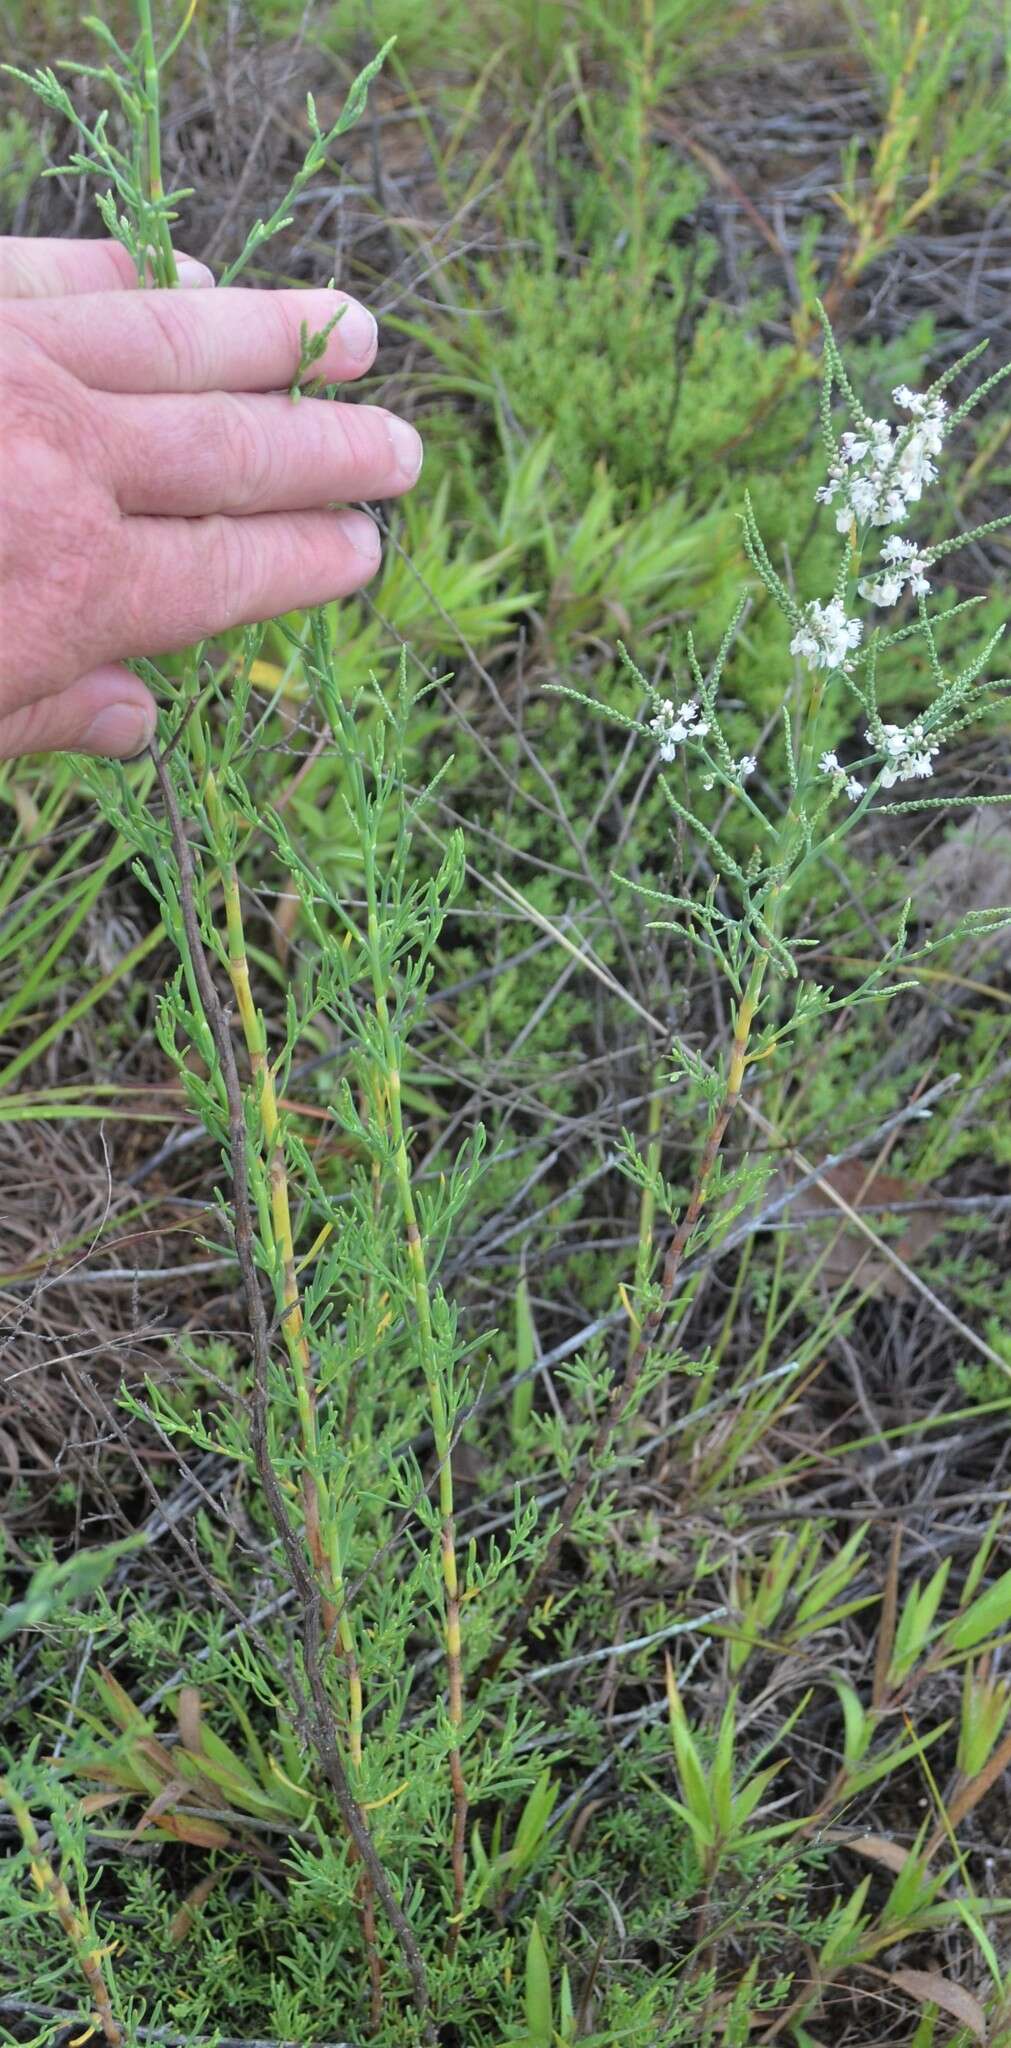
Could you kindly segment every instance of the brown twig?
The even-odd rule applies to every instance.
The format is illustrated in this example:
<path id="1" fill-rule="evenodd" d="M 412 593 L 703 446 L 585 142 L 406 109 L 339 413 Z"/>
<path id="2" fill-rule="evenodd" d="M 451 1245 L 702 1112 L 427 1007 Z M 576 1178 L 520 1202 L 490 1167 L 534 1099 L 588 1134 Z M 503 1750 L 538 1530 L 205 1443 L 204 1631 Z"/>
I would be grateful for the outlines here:
<path id="1" fill-rule="evenodd" d="M 267 1426 L 270 1362 L 270 1334 L 255 1264 L 253 1213 L 249 1184 L 246 1124 L 241 1084 L 228 1022 L 210 970 L 196 913 L 192 854 L 174 788 L 155 743 L 149 748 L 164 802 L 178 871 L 180 907 L 194 978 L 218 1055 L 227 1103 L 234 1239 L 250 1333 L 253 1365 L 251 1436 L 254 1459 L 265 1497 L 302 1609 L 302 1649 L 313 1710 L 313 1733 L 316 1750 L 351 1841 L 399 1942 L 428 2044 L 436 2048 L 436 2036 L 428 2016 L 429 1998 L 424 1962 L 415 1937 L 376 1850 L 364 1811 L 354 1798 L 338 1744 L 332 1705 L 326 1689 L 321 1665 L 322 1597 L 307 1564 L 304 1548 L 291 1521 L 270 1455 Z"/>
<path id="2" fill-rule="evenodd" d="M 278 2041 L 246 2037 L 224 2037 L 215 2032 L 213 2036 L 188 2034 L 184 2037 L 166 2028 L 154 2027 L 133 2023 L 132 2031 L 138 2040 L 162 2044 L 162 2048 L 282 2048 Z M 10 1994 L 0 1994 L 0 2014 L 27 2019 L 53 2019 L 68 2027 L 77 2027 L 80 2014 L 69 2008 L 52 2005 Z M 354 2044 L 345 2041 L 318 2044 L 318 2048 L 354 2048 Z"/>

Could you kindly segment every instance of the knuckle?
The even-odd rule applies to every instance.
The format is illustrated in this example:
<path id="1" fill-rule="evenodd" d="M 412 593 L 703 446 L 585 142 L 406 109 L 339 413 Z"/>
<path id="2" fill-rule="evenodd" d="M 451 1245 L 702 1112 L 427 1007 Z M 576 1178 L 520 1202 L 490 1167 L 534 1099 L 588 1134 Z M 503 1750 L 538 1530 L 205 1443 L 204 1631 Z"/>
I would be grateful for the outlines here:
<path id="1" fill-rule="evenodd" d="M 371 477 L 388 466 L 387 435 L 383 424 L 384 416 L 375 408 L 349 406 L 329 407 L 330 417 L 328 421 L 330 447 L 334 450 L 336 464 L 351 480 Z"/>
<path id="2" fill-rule="evenodd" d="M 215 516 L 211 522 L 207 552 L 206 602 L 208 610 L 221 619 L 223 625 L 245 623 L 255 609 L 259 579 L 259 544 L 256 536 L 246 521 Z"/>
<path id="3" fill-rule="evenodd" d="M 199 388 L 204 365 L 199 340 L 187 317 L 185 308 L 175 304 L 175 293 L 153 291 L 142 295 L 140 304 L 154 324 L 165 355 L 172 387 L 182 391 Z M 179 298 L 185 302 L 188 294 L 180 293 Z"/>
<path id="4" fill-rule="evenodd" d="M 124 599 L 117 621 L 124 644 L 117 649 L 118 655 L 170 651 L 260 617 L 255 609 L 264 571 L 257 536 L 249 530 L 256 522 L 219 514 L 167 521 L 168 533 L 158 534 L 159 520 L 124 520 L 124 544 L 128 559 L 119 583 Z"/>
<path id="5" fill-rule="evenodd" d="M 221 466 L 219 471 L 236 490 L 244 502 L 269 502 L 277 465 L 272 439 L 257 419 L 255 407 L 240 396 L 222 394 L 214 412 L 217 442 L 216 455 Z"/>
<path id="6" fill-rule="evenodd" d="M 287 301 L 289 294 L 270 292 L 262 295 L 259 317 L 273 323 L 278 358 L 284 365 L 283 378 L 286 383 L 294 378 L 299 365 L 301 349 L 300 325 Z"/>

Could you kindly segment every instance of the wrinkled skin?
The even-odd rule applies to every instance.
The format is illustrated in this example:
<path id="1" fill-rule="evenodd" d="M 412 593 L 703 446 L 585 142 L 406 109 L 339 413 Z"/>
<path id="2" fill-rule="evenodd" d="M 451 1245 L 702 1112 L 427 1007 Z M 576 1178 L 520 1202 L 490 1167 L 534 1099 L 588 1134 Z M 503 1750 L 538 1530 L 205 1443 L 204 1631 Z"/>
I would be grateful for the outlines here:
<path id="1" fill-rule="evenodd" d="M 379 534 L 367 513 L 329 509 L 353 501 L 395 497 L 411 487 L 421 467 L 421 442 L 413 428 L 378 406 L 286 396 L 299 364 L 301 322 L 319 332 L 342 301 L 347 306 L 311 375 L 350 383 L 372 367 L 378 340 L 373 316 L 345 295 L 319 290 L 210 289 L 210 272 L 180 257 L 180 289 L 140 291 L 127 253 L 114 242 L 0 239 L 0 757 L 70 748 L 123 759 L 141 751 L 153 732 L 156 706 L 125 660 L 173 651 L 233 627 L 350 594 L 369 581 L 379 563 Z"/>

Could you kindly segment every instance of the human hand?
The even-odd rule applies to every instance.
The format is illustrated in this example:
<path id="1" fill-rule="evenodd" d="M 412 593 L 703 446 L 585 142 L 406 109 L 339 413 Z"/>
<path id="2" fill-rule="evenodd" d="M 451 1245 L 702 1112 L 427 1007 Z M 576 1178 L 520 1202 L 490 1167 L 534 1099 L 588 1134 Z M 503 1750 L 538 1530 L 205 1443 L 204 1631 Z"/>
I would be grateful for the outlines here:
<path id="1" fill-rule="evenodd" d="M 0 758 L 66 748 L 126 759 L 140 751 L 154 733 L 155 707 L 151 694 L 123 662 L 184 647 L 233 627 L 348 595 L 367 582 L 379 566 L 380 536 L 366 513 L 325 509 L 337 501 L 395 497 L 411 487 L 421 468 L 422 444 L 413 427 L 379 407 L 283 395 L 299 369 L 301 322 L 320 332 L 343 301 L 347 307 L 311 374 L 328 382 L 352 381 L 370 369 L 378 346 L 375 320 L 356 300 L 325 290 L 137 289 L 133 264 L 118 243 L 0 238 L 0 393 L 5 437 L 0 482 Z M 212 285 L 205 267 L 179 258 L 180 284 Z"/>

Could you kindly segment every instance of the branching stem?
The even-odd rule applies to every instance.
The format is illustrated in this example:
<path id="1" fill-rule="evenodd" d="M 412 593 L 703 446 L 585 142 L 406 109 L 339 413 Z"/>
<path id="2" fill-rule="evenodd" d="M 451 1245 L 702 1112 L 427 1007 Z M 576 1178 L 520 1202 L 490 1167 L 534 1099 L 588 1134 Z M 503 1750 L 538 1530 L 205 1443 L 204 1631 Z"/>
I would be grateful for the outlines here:
<path id="1" fill-rule="evenodd" d="M 155 226 L 155 245 L 152 267 L 156 273 L 155 282 L 162 286 L 171 286 L 178 282 L 169 226 L 165 216 L 161 148 L 160 77 L 154 39 L 151 0 L 136 0 L 140 32 L 144 119 L 145 170 L 151 210 Z"/>
<path id="2" fill-rule="evenodd" d="M 8 1804 L 23 1844 L 28 1853 L 33 1880 L 41 1896 L 46 1899 L 57 1917 L 87 1984 L 94 2010 L 94 2017 L 109 2048 L 122 2048 L 126 2038 L 114 2014 L 109 1993 L 102 1970 L 102 1949 L 95 1939 L 87 1915 L 75 1908 L 64 1880 L 56 1871 L 43 1848 L 29 1807 L 5 1779 L 0 1778 L 0 1800 Z"/>
<path id="3" fill-rule="evenodd" d="M 255 1261 L 254 1207 L 250 1186 L 248 1132 L 241 1084 L 229 1026 L 207 959 L 196 910 L 193 859 L 175 789 L 155 743 L 150 750 L 166 811 L 178 871 L 180 907 L 193 974 L 218 1057 L 228 1108 L 234 1239 L 250 1333 L 253 1364 L 251 1435 L 254 1458 L 264 1494 L 302 1609 L 302 1650 L 313 1709 L 313 1738 L 323 1769 L 354 1847 L 399 1943 L 412 1986 L 415 2005 L 422 2018 L 426 2043 L 435 2048 L 436 2037 L 428 2015 L 429 1998 L 424 1963 L 417 1941 L 376 1850 L 364 1809 L 355 1797 L 340 1751 L 332 1706 L 322 1669 L 323 1604 L 317 1580 L 309 1569 L 303 1545 L 291 1521 L 269 1450 L 268 1430 L 270 1334 Z"/>
<path id="4" fill-rule="evenodd" d="M 537 1603 L 543 1583 L 555 1565 L 561 1544 L 570 1530 L 591 1483 L 633 1401 L 645 1362 L 658 1336 L 673 1295 L 688 1244 L 701 1217 L 724 1138 L 740 1098 L 747 1062 L 748 1048 L 768 963 L 768 953 L 757 953 L 745 991 L 738 1006 L 724 1089 L 708 1132 L 687 1204 L 667 1247 L 658 1298 L 644 1319 L 637 1339 L 628 1355 L 622 1379 L 616 1379 L 589 1450 L 581 1457 L 569 1485 L 548 1543 L 496 1648 L 483 1667 L 482 1677 L 493 1677 L 507 1648 L 524 1630 Z"/>
<path id="5" fill-rule="evenodd" d="M 451 1422 L 441 1379 L 433 1328 L 431 1298 L 424 1248 L 417 1217 L 402 1109 L 399 1052 L 390 1014 L 382 963 L 374 851 L 370 835 L 363 833 L 368 945 L 375 1007 L 383 1054 L 386 1104 L 393 1144 L 394 1172 L 405 1233 L 422 1362 L 429 1399 L 436 1452 L 439 1465 L 440 1545 L 444 1598 L 444 1622 L 448 1688 L 448 1717 L 456 1739 L 449 1753 L 453 1816 L 451 1847 L 453 1908 L 446 1949 L 451 1956 L 457 1944 L 464 1897 L 468 1800 L 459 1738 L 464 1716 L 464 1698 L 460 1587 L 456 1551 Z"/>

